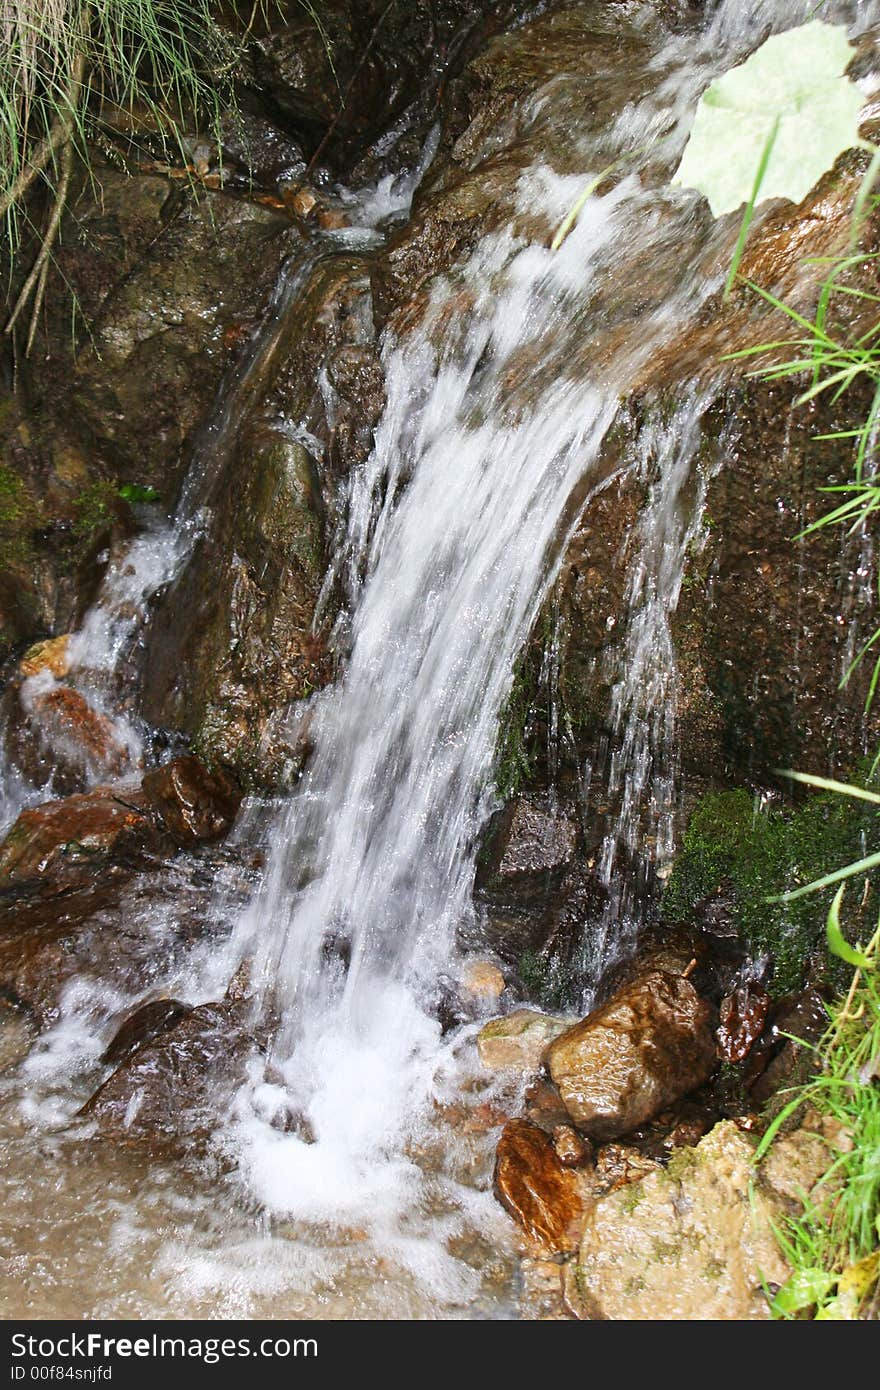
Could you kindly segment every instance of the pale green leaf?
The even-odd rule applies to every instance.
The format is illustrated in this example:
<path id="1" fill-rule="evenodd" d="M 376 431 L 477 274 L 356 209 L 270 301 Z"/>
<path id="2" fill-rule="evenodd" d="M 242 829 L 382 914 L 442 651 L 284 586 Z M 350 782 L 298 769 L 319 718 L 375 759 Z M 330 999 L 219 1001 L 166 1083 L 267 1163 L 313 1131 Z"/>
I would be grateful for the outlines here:
<path id="1" fill-rule="evenodd" d="M 706 196 L 716 218 L 746 203 L 754 193 L 755 174 L 776 123 L 776 131 L 755 202 L 781 197 L 799 203 L 843 151 L 858 143 L 858 119 L 865 97 L 843 74 L 854 53 L 843 27 L 815 21 L 769 38 L 748 60 L 713 81 L 702 96 L 685 151 L 672 183 L 679 186 L 696 188 Z"/>

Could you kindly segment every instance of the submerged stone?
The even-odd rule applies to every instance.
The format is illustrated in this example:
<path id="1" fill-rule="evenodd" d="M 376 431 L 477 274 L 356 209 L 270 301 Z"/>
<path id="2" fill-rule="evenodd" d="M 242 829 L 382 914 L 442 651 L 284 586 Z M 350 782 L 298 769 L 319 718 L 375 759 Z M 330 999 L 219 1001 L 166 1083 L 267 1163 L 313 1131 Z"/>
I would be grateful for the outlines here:
<path id="1" fill-rule="evenodd" d="M 242 1077 L 244 1057 L 253 1042 L 246 1027 L 244 1006 L 231 1002 L 198 1006 L 184 1013 L 171 1027 L 135 1048 L 85 1105 L 80 1114 L 94 1122 L 103 1138 L 128 1146 L 143 1146 L 149 1150 L 186 1153 L 202 1151 Z"/>

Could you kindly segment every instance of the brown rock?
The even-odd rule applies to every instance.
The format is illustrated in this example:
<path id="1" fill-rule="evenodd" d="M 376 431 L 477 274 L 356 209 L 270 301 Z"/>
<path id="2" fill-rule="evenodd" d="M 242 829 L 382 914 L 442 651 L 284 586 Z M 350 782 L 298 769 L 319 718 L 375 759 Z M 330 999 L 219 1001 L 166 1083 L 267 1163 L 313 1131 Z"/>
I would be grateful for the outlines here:
<path id="1" fill-rule="evenodd" d="M 607 1004 L 557 1038 L 548 1048 L 546 1059 L 549 1070 L 574 1123 L 592 1138 L 609 1139 L 627 1134 L 707 1079 L 716 1062 L 710 1009 L 686 978 L 654 970 L 624 986 Z"/>
<path id="2" fill-rule="evenodd" d="M 586 1196 L 584 1184 L 572 1170 L 560 1162 L 549 1135 L 528 1120 L 511 1120 L 504 1128 L 497 1147 L 494 1177 L 495 1195 L 529 1239 L 546 1250 L 557 1251 L 572 1249 L 576 1245 L 584 1217 Z"/>
<path id="3" fill-rule="evenodd" d="M 124 1146 L 145 1146 L 150 1151 L 183 1153 L 203 1150 L 220 1115 L 240 1081 L 244 1056 L 252 1042 L 245 1025 L 245 1013 L 241 1005 L 227 1003 L 200 1005 L 187 1012 L 170 1028 L 135 1049 L 83 1107 L 82 1115 L 95 1122 L 101 1136 Z"/>
<path id="4" fill-rule="evenodd" d="M 719 1010 L 720 1020 L 717 1032 L 718 1054 L 724 1060 L 734 1063 L 744 1059 L 762 1033 L 770 1006 L 770 996 L 760 983 L 746 980 L 723 999 Z"/>
<path id="5" fill-rule="evenodd" d="M 0 892 L 27 887 L 58 891 L 93 879 L 96 867 L 109 863 L 129 863 L 146 854 L 156 855 L 172 848 L 137 788 L 100 788 L 23 811 L 0 846 Z"/>
<path id="6" fill-rule="evenodd" d="M 304 186 L 293 189 L 283 189 L 282 196 L 284 204 L 295 216 L 303 219 L 308 218 L 317 205 L 317 199 L 312 190 Z"/>
<path id="7" fill-rule="evenodd" d="M 592 1154 L 592 1145 L 572 1127 L 568 1125 L 562 1124 L 555 1127 L 553 1131 L 553 1147 L 560 1162 L 566 1167 L 578 1167 L 588 1162 Z"/>
<path id="8" fill-rule="evenodd" d="M 649 1173 L 658 1171 L 660 1165 L 654 1160 L 633 1147 L 612 1143 L 601 1147 L 596 1154 L 595 1174 L 596 1178 L 595 1190 L 607 1193 L 641 1180 Z"/>
<path id="9" fill-rule="evenodd" d="M 37 642 L 27 650 L 19 664 L 19 673 L 27 679 L 44 670 L 48 670 L 56 679 L 62 679 L 67 675 L 69 668 L 69 649 L 70 634 L 64 634 L 58 637 Z"/>
<path id="10" fill-rule="evenodd" d="M 211 771 L 193 756 L 187 754 L 145 774 L 142 783 L 142 792 L 152 806 L 158 811 L 169 834 L 176 844 L 187 847 L 219 838 L 230 829 L 241 801 L 241 792 L 231 777 L 221 771 Z"/>
<path id="11" fill-rule="evenodd" d="M 190 1007 L 174 999 L 157 999 L 141 1005 L 121 1023 L 101 1058 L 103 1064 L 117 1067 L 137 1050 L 174 1026 L 186 1013 L 190 1012 Z"/>

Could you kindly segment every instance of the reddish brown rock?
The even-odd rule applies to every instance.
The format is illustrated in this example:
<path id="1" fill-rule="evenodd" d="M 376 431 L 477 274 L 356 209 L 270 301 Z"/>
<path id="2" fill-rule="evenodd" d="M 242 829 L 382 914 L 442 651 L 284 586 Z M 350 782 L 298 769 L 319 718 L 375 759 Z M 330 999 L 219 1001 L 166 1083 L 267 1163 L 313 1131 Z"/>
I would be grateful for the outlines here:
<path id="1" fill-rule="evenodd" d="M 571 1250 L 577 1245 L 586 1207 L 585 1183 L 572 1169 L 561 1162 L 548 1133 L 526 1120 L 517 1119 L 509 1122 L 503 1130 L 497 1147 L 494 1177 L 495 1195 L 529 1239 L 548 1251 Z"/>
<path id="2" fill-rule="evenodd" d="M 44 742 L 66 762 L 95 774 L 116 777 L 121 776 L 129 764 L 128 751 L 120 741 L 111 720 L 94 709 L 80 692 L 62 684 L 31 695 L 28 701 L 30 719 L 38 725 L 39 733 Z"/>
<path id="3" fill-rule="evenodd" d="M 142 783 L 142 792 L 161 817 L 165 827 L 176 844 L 185 847 L 214 840 L 226 834 L 231 827 L 241 801 L 241 792 L 231 777 L 221 771 L 211 771 L 195 757 L 187 754 L 145 774 Z"/>
<path id="4" fill-rule="evenodd" d="M 112 789 L 100 788 L 23 811 L 0 846 L 0 892 L 23 888 L 55 891 L 90 882 L 97 868 L 109 863 L 130 864 L 145 855 L 161 854 L 173 848 L 137 787 Z"/>
<path id="5" fill-rule="evenodd" d="M 718 1055 L 724 1060 L 733 1063 L 743 1060 L 762 1033 L 770 1006 L 770 996 L 760 983 L 746 980 L 723 999 L 719 1009 L 719 1026 L 717 1032 Z"/>
<path id="6" fill-rule="evenodd" d="M 627 1134 L 706 1080 L 716 1063 L 710 1009 L 686 978 L 655 969 L 624 985 L 608 1003 L 553 1041 L 545 1055 L 548 1068 L 571 1118 L 589 1136 L 603 1141 Z"/>
<path id="7" fill-rule="evenodd" d="M 183 1016 L 192 1010 L 178 1000 L 165 998 L 153 1000 L 141 1005 L 121 1023 L 107 1047 L 101 1059 L 104 1064 L 117 1067 L 136 1051 L 176 1025 Z"/>

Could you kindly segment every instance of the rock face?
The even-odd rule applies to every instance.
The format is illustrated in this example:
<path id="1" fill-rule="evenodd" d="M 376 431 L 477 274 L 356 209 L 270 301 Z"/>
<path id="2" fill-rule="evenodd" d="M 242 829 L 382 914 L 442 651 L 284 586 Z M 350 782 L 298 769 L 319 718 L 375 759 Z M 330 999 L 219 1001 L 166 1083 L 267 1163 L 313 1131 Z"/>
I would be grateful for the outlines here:
<path id="1" fill-rule="evenodd" d="M 558 1156 L 552 1138 L 537 1126 L 526 1120 L 514 1120 L 505 1125 L 497 1147 L 494 1180 L 495 1195 L 530 1241 L 551 1252 L 573 1249 L 577 1243 L 585 1212 L 586 1192 L 583 1179 Z"/>
<path id="2" fill-rule="evenodd" d="M 551 1042 L 546 1055 L 547 1067 L 575 1124 L 592 1138 L 603 1140 L 625 1135 L 706 1080 L 716 1064 L 710 1009 L 685 978 L 658 970 L 647 973 L 625 986 L 604 1006 Z"/>
<path id="3" fill-rule="evenodd" d="M 755 1189 L 752 1161 L 755 1144 L 728 1120 L 716 1126 L 695 1148 L 681 1150 L 666 1170 L 659 1170 L 598 1200 L 589 1212 L 579 1254 L 568 1281 L 568 1305 L 579 1318 L 616 1320 L 765 1319 L 769 1316 L 763 1286 L 783 1283 L 789 1272 L 770 1228 L 791 1206 L 794 1189 L 808 1192 L 827 1167 L 833 1151 L 821 1135 L 801 1129 L 784 1141 L 788 1148 L 765 1167 Z"/>
<path id="4" fill-rule="evenodd" d="M 217 1107 L 228 1101 L 237 1084 L 244 1053 L 251 1044 L 245 1025 L 246 1008 L 238 1003 L 206 1004 L 181 1013 L 178 1019 L 136 1047 L 84 1106 L 82 1115 L 94 1122 L 103 1138 L 122 1145 L 146 1147 L 152 1151 L 190 1152 L 203 1148 L 220 1112 Z"/>

